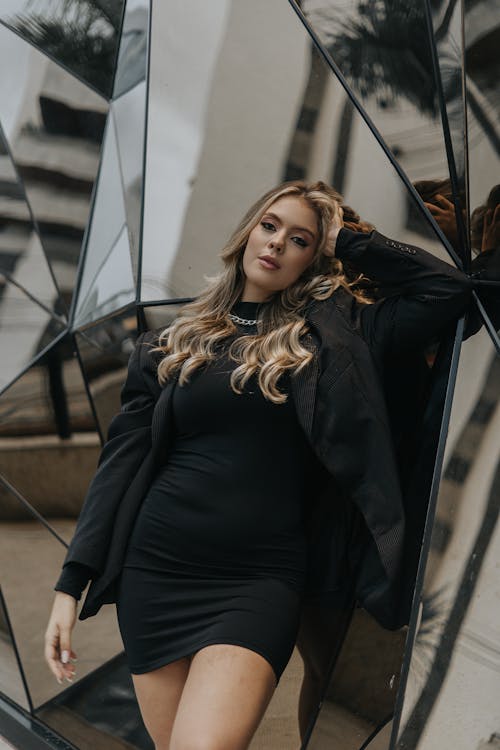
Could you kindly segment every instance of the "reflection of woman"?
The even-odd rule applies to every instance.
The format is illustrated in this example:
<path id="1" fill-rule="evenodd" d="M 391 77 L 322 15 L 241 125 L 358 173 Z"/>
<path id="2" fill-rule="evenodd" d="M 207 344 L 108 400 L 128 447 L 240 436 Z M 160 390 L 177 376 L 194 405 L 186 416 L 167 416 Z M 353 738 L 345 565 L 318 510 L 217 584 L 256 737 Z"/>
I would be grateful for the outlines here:
<path id="1" fill-rule="evenodd" d="M 392 590 L 400 558 L 404 520 L 399 487 L 379 379 L 386 354 L 421 345 L 465 309 L 469 296 L 469 278 L 422 250 L 389 240 L 376 232 L 359 233 L 343 225 L 341 197 L 325 184 L 286 183 L 265 194 L 249 211 L 222 252 L 224 270 L 195 301 L 189 303 L 159 341 L 151 332 L 141 336 L 130 361 L 120 414 L 115 417 L 64 565 L 46 635 L 46 659 L 58 679 L 74 674 L 70 636 L 76 615 L 76 602 L 89 577 L 93 580 L 79 619 L 95 614 L 103 602 L 116 601 L 119 624 L 144 721 L 158 747 L 247 748 L 289 658 L 297 636 L 303 599 L 353 585 L 351 549 L 340 544 L 313 569 L 319 535 L 308 544 L 307 529 L 315 529 L 313 492 L 326 496 L 339 530 L 346 527 L 340 497 L 347 494 L 360 510 L 367 531 L 355 563 L 357 599 L 383 623 L 391 625 Z M 343 272 L 342 261 L 393 289 L 392 295 L 370 305 Z M 338 487 L 338 497 L 328 495 L 330 487 Z M 307 645 L 303 649 L 307 675 Z"/>

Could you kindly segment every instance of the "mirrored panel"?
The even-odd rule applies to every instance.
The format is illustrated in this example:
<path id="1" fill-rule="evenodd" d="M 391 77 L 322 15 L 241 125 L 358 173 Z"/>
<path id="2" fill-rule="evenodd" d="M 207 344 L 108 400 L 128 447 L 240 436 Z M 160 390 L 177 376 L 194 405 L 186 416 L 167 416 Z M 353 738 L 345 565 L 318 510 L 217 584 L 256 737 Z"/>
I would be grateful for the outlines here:
<path id="1" fill-rule="evenodd" d="M 126 0 L 121 33 L 120 45 L 114 83 L 113 98 L 115 99 L 121 96 L 146 78 L 147 52 L 147 45 L 149 25 L 149 12 L 150 0 Z"/>
<path id="2" fill-rule="evenodd" d="M 73 322 L 73 327 L 80 327 L 107 315 L 135 300 L 136 295 L 131 262 L 131 257 L 124 202 L 124 189 L 120 168 L 113 114 L 110 111 L 103 145 L 100 168 L 89 229 L 88 233 Z"/>
<path id="3" fill-rule="evenodd" d="M 126 376 L 127 364 L 137 336 L 137 316 L 134 308 L 129 308 L 94 326 L 89 326 L 84 331 L 75 333 L 75 340 L 85 376 L 93 401 L 102 437 L 106 436 L 111 419 L 120 409 L 120 391 Z"/>
<path id="4" fill-rule="evenodd" d="M 8 385 L 64 331 L 65 326 L 62 321 L 53 317 L 48 310 L 35 301 L 14 284 L 5 281 L 5 276 L 0 274 L 0 346 L 3 352 L 9 352 L 9 356 L 3 358 L 0 373 L 0 391 L 4 390 Z"/>
<path id="5" fill-rule="evenodd" d="M 260 194 L 284 178 L 301 177 L 331 181 L 335 174 L 334 185 L 364 220 L 374 222 L 380 231 L 448 257 L 421 214 L 410 210 L 409 193 L 361 116 L 356 112 L 335 75 L 314 50 L 307 30 L 287 3 L 244 2 L 218 3 L 215 7 L 197 0 L 159 5 L 153 9 L 141 300 L 194 296 L 203 284 L 203 275 L 218 271 L 216 255 L 246 210 Z M 262 29 L 278 29 L 271 46 Z M 433 167 L 442 162 L 433 158 Z M 188 37 L 190 46 L 181 42 Z"/>
<path id="6" fill-rule="evenodd" d="M 467 207 L 465 131 L 466 123 L 463 83 L 462 2 L 449 3 L 445 1 L 428 4 L 433 31 L 433 42 L 435 49 L 437 68 L 436 72 L 442 92 L 441 113 L 444 133 L 449 136 L 448 153 L 450 179 L 424 182 L 419 190 L 433 216 L 451 244 L 464 259 L 464 266 L 468 271 L 470 260 L 470 249 L 468 245 L 467 227 L 468 223 Z M 439 106 L 439 95 L 435 106 Z"/>
<path id="7" fill-rule="evenodd" d="M 319 713 L 309 740 L 305 746 L 309 750 L 320 750 L 331 747 L 347 750 L 359 750 L 372 737 L 375 743 L 375 737 L 379 735 L 377 742 L 381 742 L 383 737 L 387 737 L 388 730 L 379 734 L 393 713 L 400 669 L 407 629 L 391 632 L 380 627 L 363 609 L 355 608 L 353 615 L 320 707 Z M 339 644 L 334 642 L 335 635 L 331 633 L 331 645 L 338 648 Z M 388 743 L 380 745 L 381 750 L 387 750 Z"/>
<path id="8" fill-rule="evenodd" d="M 47 352 L 3 393 L 0 399 L 0 472 L 49 523 L 58 518 L 63 529 L 62 536 L 68 542 L 89 482 L 95 469 L 100 448 L 100 442 L 78 360 L 74 352 L 71 337 L 67 336 Z M 31 514 L 3 486 L 0 490 L 0 516 L 2 521 L 18 521 L 31 519 Z"/>
<path id="9" fill-rule="evenodd" d="M 99 163 L 99 155 L 107 108 L 106 101 L 19 37 L 0 24 L 0 61 L 4 70 L 10 70 L 0 83 L 0 120 L 20 177 L 48 259 L 61 292 L 69 303 L 73 291 L 83 235 L 88 220 L 90 199 Z"/>
<path id="10" fill-rule="evenodd" d="M 0 588 L 0 692 L 25 709 L 29 711 L 30 707 L 29 699 L 23 679 L 22 670 L 16 651 L 15 642 L 10 623 L 6 606 L 1 587 Z"/>
<path id="11" fill-rule="evenodd" d="M 2 572 L 2 589 L 8 608 L 10 618 L 34 707 L 38 706 L 70 687 L 68 681 L 60 685 L 49 671 L 44 659 L 44 634 L 51 610 L 54 594 L 53 587 L 58 579 L 66 548 L 37 520 L 33 518 L 29 520 L 1 520 L 0 525 L 0 568 Z M 81 679 L 121 651 L 122 647 L 114 608 L 108 607 L 100 613 L 99 620 L 91 623 L 91 627 L 78 621 L 73 632 L 72 646 L 78 657 L 75 682 Z M 58 530 L 59 523 L 53 522 L 54 527 Z"/>
<path id="12" fill-rule="evenodd" d="M 500 72 L 498 49 L 500 42 L 500 12 L 494 4 L 464 0 L 465 61 L 469 164 L 471 227 L 471 242 L 473 254 L 500 248 L 500 132 L 499 117 L 500 97 L 498 83 Z"/>
<path id="13" fill-rule="evenodd" d="M 413 183 L 458 255 L 462 250 L 458 241 L 455 214 L 435 71 L 433 65 L 429 27 L 424 0 L 413 1 L 368 3 L 360 0 L 346 4 L 343 0 L 304 0 L 300 4 L 306 19 L 329 55 L 345 77 L 353 92 L 372 120 L 400 165 Z M 460 3 L 431 3 L 439 67 L 445 98 L 445 107 L 453 138 L 453 150 L 462 179 L 460 197 L 465 199 L 463 131 L 464 125 L 461 83 Z"/>
<path id="14" fill-rule="evenodd" d="M 37 717 L 79 748 L 97 750 L 154 750 L 154 746 L 144 726 L 138 707 L 132 682 L 124 656 L 117 656 L 95 673 L 47 703 L 36 712 Z"/>
<path id="15" fill-rule="evenodd" d="M 437 747 L 452 747 L 458 750 L 487 747 L 487 741 L 498 729 L 498 694 L 500 662 L 498 563 L 500 556 L 500 527 L 498 523 L 500 504 L 500 360 L 486 331 L 482 329 L 462 346 L 442 474 L 425 574 L 417 631 L 412 649 L 409 676 L 405 691 L 401 721 L 396 747 L 400 750 L 433 750 Z"/>
<path id="16" fill-rule="evenodd" d="M 108 0 L 104 3 L 91 0 L 68 0 L 62 3 L 49 0 L 3 0 L 0 15 L 0 20 L 12 28 L 25 39 L 107 96 L 111 95 L 114 71 L 119 39 L 124 0 Z"/>
<path id="17" fill-rule="evenodd" d="M 144 166 L 144 146 L 146 103 L 146 82 L 139 84 L 111 104 L 116 130 L 116 139 L 120 165 L 129 241 L 134 280 L 137 281 L 139 258 Z"/>
<path id="18" fill-rule="evenodd" d="M 20 182 L 8 151 L 7 145 L 0 125 L 0 271 L 6 279 L 12 281 L 33 296 L 49 310 L 61 315 L 64 309 L 37 232 L 34 226 L 28 205 L 25 198 L 23 187 Z"/>

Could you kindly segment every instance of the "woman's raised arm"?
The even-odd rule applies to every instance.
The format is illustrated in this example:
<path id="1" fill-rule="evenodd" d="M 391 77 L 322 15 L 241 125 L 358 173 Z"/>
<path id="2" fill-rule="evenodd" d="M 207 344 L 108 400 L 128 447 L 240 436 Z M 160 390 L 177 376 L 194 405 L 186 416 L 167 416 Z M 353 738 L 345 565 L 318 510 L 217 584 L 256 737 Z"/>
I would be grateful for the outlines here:
<path id="1" fill-rule="evenodd" d="M 414 348 L 424 345 L 437 336 L 453 321 L 465 313 L 471 301 L 471 293 L 476 284 L 474 280 L 458 269 L 419 247 L 392 240 L 376 231 L 367 234 L 355 232 L 344 226 L 338 233 L 335 249 L 335 256 L 380 285 L 384 298 L 372 304 L 360 305 L 360 323 L 363 335 L 371 347 L 387 352 Z"/>

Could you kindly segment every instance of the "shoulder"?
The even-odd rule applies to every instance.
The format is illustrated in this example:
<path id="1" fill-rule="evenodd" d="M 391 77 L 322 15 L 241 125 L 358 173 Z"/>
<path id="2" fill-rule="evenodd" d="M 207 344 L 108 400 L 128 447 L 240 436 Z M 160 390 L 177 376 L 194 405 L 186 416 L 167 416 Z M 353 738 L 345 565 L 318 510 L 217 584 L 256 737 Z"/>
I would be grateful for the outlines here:
<path id="1" fill-rule="evenodd" d="M 143 332 L 137 337 L 134 348 L 131 354 L 128 365 L 129 373 L 139 375 L 146 383 L 148 387 L 152 392 L 156 393 L 160 387 L 158 381 L 157 370 L 160 362 L 163 356 L 163 352 L 155 350 L 159 343 L 159 336 L 163 328 Z"/>
<path id="2" fill-rule="evenodd" d="M 353 327 L 357 327 L 360 311 L 366 304 L 359 301 L 355 296 L 342 286 L 339 286 L 329 297 L 323 300 L 312 300 L 307 306 L 305 310 L 305 315 L 306 319 L 310 319 L 327 325 L 331 325 L 334 318 L 341 316 L 342 319 Z"/>

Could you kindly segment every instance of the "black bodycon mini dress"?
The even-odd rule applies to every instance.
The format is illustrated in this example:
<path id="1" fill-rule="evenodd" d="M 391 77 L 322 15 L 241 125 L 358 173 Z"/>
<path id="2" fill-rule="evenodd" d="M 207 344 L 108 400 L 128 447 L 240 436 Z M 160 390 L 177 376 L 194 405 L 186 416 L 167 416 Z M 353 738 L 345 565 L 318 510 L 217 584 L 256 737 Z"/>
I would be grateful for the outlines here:
<path id="1" fill-rule="evenodd" d="M 278 389 L 289 394 L 287 403 L 275 404 L 264 397 L 253 376 L 239 396 L 229 386 L 229 376 L 237 364 L 226 355 L 232 337 L 220 348 L 219 358 L 193 373 L 185 385 L 176 384 L 172 398 L 175 438 L 166 463 L 157 474 L 143 502 L 129 542 L 118 591 L 117 616 L 131 673 L 147 672 L 215 643 L 237 644 L 256 651 L 270 662 L 278 682 L 293 650 L 297 634 L 306 567 L 306 545 L 303 526 L 307 486 L 314 463 L 312 452 L 297 419 L 287 374 L 278 380 Z M 258 303 L 238 301 L 232 311 L 245 318 L 255 319 Z M 255 332 L 257 328 L 238 324 L 238 336 Z"/>

